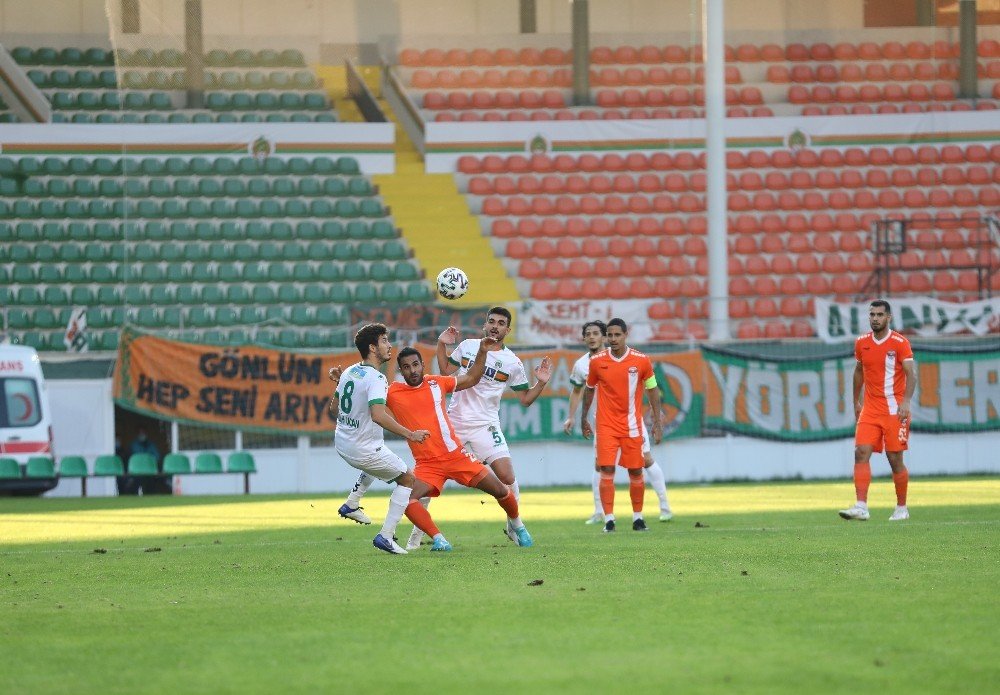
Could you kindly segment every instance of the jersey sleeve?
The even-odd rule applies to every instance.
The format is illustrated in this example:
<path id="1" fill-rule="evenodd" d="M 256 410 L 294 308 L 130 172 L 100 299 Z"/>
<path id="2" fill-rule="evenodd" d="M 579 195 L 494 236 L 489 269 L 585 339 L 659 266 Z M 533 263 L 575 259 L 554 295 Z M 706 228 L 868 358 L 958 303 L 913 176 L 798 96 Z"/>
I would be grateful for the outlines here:
<path id="1" fill-rule="evenodd" d="M 899 351 L 900 355 L 900 361 L 910 360 L 914 359 L 914 355 L 909 340 L 904 338 L 901 346 Z"/>
<path id="2" fill-rule="evenodd" d="M 454 376 L 443 376 L 438 377 L 439 381 L 444 387 L 444 393 L 454 393 L 456 388 L 458 379 Z"/>
<path id="3" fill-rule="evenodd" d="M 529 389 L 528 377 L 525 369 L 523 363 L 518 359 L 513 367 L 509 382 L 510 388 L 514 391 L 523 391 Z"/>
<path id="4" fill-rule="evenodd" d="M 578 360 L 574 365 L 573 369 L 570 376 L 570 383 L 580 388 L 586 384 L 587 374 L 583 371 L 582 360 Z"/>
<path id="5" fill-rule="evenodd" d="M 854 352 L 856 360 L 861 363 L 861 340 L 860 338 L 856 340 Z"/>
<path id="6" fill-rule="evenodd" d="M 381 404 L 386 404 L 388 392 L 388 384 L 386 379 L 383 375 L 379 374 L 377 376 L 369 380 L 368 389 L 368 405 Z"/>
<path id="7" fill-rule="evenodd" d="M 467 341 L 461 341 L 455 348 L 449 356 L 448 360 L 453 366 L 461 367 L 461 360 L 463 351 L 463 347 Z"/>

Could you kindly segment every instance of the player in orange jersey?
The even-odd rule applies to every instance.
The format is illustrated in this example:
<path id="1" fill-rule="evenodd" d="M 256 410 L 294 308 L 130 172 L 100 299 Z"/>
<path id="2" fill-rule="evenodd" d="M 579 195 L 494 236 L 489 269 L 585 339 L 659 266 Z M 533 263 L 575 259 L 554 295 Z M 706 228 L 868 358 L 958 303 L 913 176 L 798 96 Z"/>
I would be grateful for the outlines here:
<path id="1" fill-rule="evenodd" d="M 506 514 L 519 546 L 531 546 L 533 541 L 519 516 L 518 502 L 512 490 L 499 479 L 492 469 L 482 464 L 464 447 L 453 426 L 446 411 L 445 395 L 475 386 L 483 376 L 488 352 L 500 344 L 494 338 L 484 337 L 468 371 L 457 376 L 424 375 L 424 364 L 420 353 L 412 348 L 405 348 L 397 355 L 397 363 L 404 382 L 396 382 L 389 386 L 386 404 L 400 423 L 422 423 L 431 434 L 422 442 L 408 441 L 416 463 L 414 474 L 415 479 L 406 513 L 407 518 L 421 531 L 433 538 L 432 551 L 449 551 L 452 547 L 435 525 L 428 511 L 421 503 L 421 498 L 439 496 L 447 480 L 453 480 L 464 486 L 480 489 L 495 497 Z M 419 536 L 415 546 L 408 543 L 410 550 L 419 547 Z"/>
<path id="2" fill-rule="evenodd" d="M 870 458 L 873 452 L 885 452 L 891 468 L 897 502 L 891 521 L 909 519 L 906 503 L 908 472 L 903 461 L 903 452 L 907 449 L 911 414 L 910 401 L 916 385 L 915 363 L 910 343 L 905 337 L 890 329 L 891 313 L 890 305 L 882 299 L 870 303 L 869 318 L 872 331 L 859 337 L 855 346 L 856 365 L 853 380 L 853 395 L 856 419 L 854 478 L 857 501 L 853 507 L 838 512 L 842 518 L 850 520 L 869 520 L 867 494 L 871 479 Z"/>
<path id="3" fill-rule="evenodd" d="M 614 475 L 616 462 L 628 471 L 630 496 L 633 510 L 633 530 L 648 531 L 642 515 L 644 491 L 643 468 L 645 464 L 642 451 L 643 439 L 642 398 L 645 390 L 652 412 L 652 434 L 654 443 L 659 444 L 663 435 L 660 417 L 660 395 L 651 362 L 647 356 L 627 346 L 628 329 L 624 319 L 614 318 L 607 323 L 607 336 L 609 348 L 594 355 L 590 363 L 582 410 L 581 426 L 584 437 L 589 438 L 594 434 L 586 415 L 596 394 L 597 399 L 595 447 L 598 465 L 601 471 L 600 492 L 605 521 L 604 532 L 615 532 L 614 501 Z"/>

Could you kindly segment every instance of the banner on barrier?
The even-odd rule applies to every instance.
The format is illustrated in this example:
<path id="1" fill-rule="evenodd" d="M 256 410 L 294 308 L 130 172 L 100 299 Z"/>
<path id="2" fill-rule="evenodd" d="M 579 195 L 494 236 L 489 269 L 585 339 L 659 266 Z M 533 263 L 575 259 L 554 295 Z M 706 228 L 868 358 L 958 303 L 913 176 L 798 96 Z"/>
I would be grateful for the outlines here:
<path id="1" fill-rule="evenodd" d="M 928 297 L 888 298 L 892 311 L 892 328 L 925 337 L 942 336 L 966 333 L 981 336 L 1000 330 L 1000 297 L 964 303 L 947 302 Z M 816 298 L 815 305 L 817 331 L 820 338 L 829 343 L 853 340 L 859 335 L 870 331 L 868 316 L 870 303 L 838 303 Z"/>
<path id="2" fill-rule="evenodd" d="M 326 408 L 332 389 L 326 375 L 331 366 L 347 366 L 360 360 L 355 349 L 321 354 L 247 346 L 221 347 L 168 340 L 128 329 L 123 333 L 114 377 L 114 400 L 120 406 L 161 419 L 250 431 L 308 434 L 331 432 L 335 425 Z M 852 380 L 855 361 L 851 354 L 824 359 L 791 360 L 750 358 L 707 348 L 650 355 L 660 387 L 665 439 L 724 432 L 789 441 L 812 441 L 850 436 L 853 432 Z M 1000 351 L 953 353 L 917 350 L 918 384 L 912 403 L 914 430 L 932 432 L 1000 429 Z M 559 350 L 517 351 L 530 375 L 546 355 L 553 361 L 552 379 L 537 402 L 525 409 L 514 392 L 507 391 L 499 412 L 505 433 L 511 442 L 580 439 L 578 422 L 571 436 L 562 431 L 573 387 L 569 380 L 573 364 L 583 351 Z M 418 343 L 428 374 L 438 373 L 434 346 Z M 384 365 L 388 379 L 396 379 L 395 360 Z"/>
<path id="3" fill-rule="evenodd" d="M 516 328 L 519 342 L 530 344 L 563 344 L 580 342 L 582 325 L 587 321 L 600 320 L 606 323 L 613 317 L 622 318 L 629 325 L 629 342 L 638 343 L 646 342 L 652 338 L 652 328 L 648 321 L 648 310 L 651 300 L 574 300 L 570 301 L 527 301 L 518 306 Z"/>

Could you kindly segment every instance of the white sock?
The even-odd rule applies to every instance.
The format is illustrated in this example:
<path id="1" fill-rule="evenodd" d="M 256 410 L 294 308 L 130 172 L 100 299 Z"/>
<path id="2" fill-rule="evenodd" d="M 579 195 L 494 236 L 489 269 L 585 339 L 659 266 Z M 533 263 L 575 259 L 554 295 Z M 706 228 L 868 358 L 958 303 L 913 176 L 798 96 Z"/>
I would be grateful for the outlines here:
<path id="1" fill-rule="evenodd" d="M 432 540 L 436 540 L 440 539 L 444 540 L 444 538 L 443 534 L 439 532 L 432 537 Z"/>
<path id="2" fill-rule="evenodd" d="M 605 514 L 604 517 L 605 522 L 610 521 L 614 521 L 615 519 L 615 515 L 613 514 Z"/>
<path id="3" fill-rule="evenodd" d="M 660 507 L 662 511 L 669 511 L 670 507 L 667 497 L 664 473 L 658 463 L 654 462 L 644 469 L 647 485 L 653 489 L 659 499 Z"/>
<path id="4" fill-rule="evenodd" d="M 354 509 L 358 508 L 360 501 L 375 480 L 374 476 L 362 472 L 346 501 L 349 506 Z"/>
<path id="5" fill-rule="evenodd" d="M 520 517 L 512 518 L 508 517 L 508 522 L 514 530 L 515 529 L 525 527 Z"/>
<path id="6" fill-rule="evenodd" d="M 859 508 L 867 510 L 868 506 L 866 501 L 857 501 L 855 506 Z"/>
<path id="7" fill-rule="evenodd" d="M 389 508 L 382 527 L 381 534 L 386 540 L 391 540 L 398 524 L 403 516 L 410 497 L 412 489 L 401 485 L 397 485 L 391 494 L 389 500 Z"/>
<path id="8" fill-rule="evenodd" d="M 516 480 L 509 486 L 515 497 L 515 500 L 519 501 L 520 497 L 519 496 L 519 486 Z"/>
<path id="9" fill-rule="evenodd" d="M 633 521 L 640 520 L 638 519 L 643 519 L 643 514 L 640 512 L 633 512 Z"/>
<path id="10" fill-rule="evenodd" d="M 592 477 L 592 489 L 594 501 L 594 514 L 602 514 L 602 506 L 599 487 L 600 483 L 600 471 L 594 470 Z"/>
<path id="11" fill-rule="evenodd" d="M 414 526 L 409 539 L 409 544 L 419 544 L 424 534 L 417 526 Z M 419 501 L 422 506 L 426 509 L 429 505 L 430 499 L 429 497 L 422 497 Z"/>

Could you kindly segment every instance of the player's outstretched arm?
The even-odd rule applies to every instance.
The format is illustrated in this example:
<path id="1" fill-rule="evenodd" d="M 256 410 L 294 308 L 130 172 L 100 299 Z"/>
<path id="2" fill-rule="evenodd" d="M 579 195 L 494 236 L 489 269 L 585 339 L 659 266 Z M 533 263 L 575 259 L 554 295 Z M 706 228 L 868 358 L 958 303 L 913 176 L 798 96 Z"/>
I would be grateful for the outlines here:
<path id="1" fill-rule="evenodd" d="M 593 436 L 593 432 L 587 419 L 587 414 L 592 404 L 595 392 L 595 388 L 588 386 L 584 386 L 582 402 L 581 428 L 584 438 L 589 439 Z"/>
<path id="2" fill-rule="evenodd" d="M 458 391 L 473 387 L 480 381 L 485 371 L 485 364 L 489 350 L 498 345 L 498 341 L 488 337 L 481 340 L 479 349 L 473 362 L 466 373 L 456 378 L 456 385 L 455 390 Z"/>
<path id="3" fill-rule="evenodd" d="M 646 383 L 646 397 L 651 409 L 652 427 L 652 436 L 654 444 L 660 444 L 663 438 L 663 429 L 661 415 L 661 396 L 658 384 L 654 374 Z"/>
<path id="4" fill-rule="evenodd" d="M 864 376 L 862 364 L 859 360 L 856 364 L 853 376 L 853 401 L 856 421 L 859 419 L 863 404 L 861 400 Z"/>
<path id="5" fill-rule="evenodd" d="M 370 406 L 371 419 L 384 429 L 414 442 L 423 442 L 429 435 L 429 431 L 425 430 L 418 430 L 412 431 L 397 422 L 388 409 L 384 404 L 377 403 Z"/>
<path id="6" fill-rule="evenodd" d="M 551 377 L 552 369 L 552 364 L 549 357 L 545 356 L 539 365 L 534 371 L 537 380 L 528 390 L 519 392 L 519 396 L 522 406 L 526 407 L 531 405 L 539 396 Z"/>
<path id="7" fill-rule="evenodd" d="M 907 359 L 903 361 L 903 370 L 905 374 L 906 380 L 904 395 L 899 404 L 897 413 L 901 423 L 905 423 L 909 421 L 911 414 L 911 399 L 917 384 L 917 376 L 915 366 L 915 361 L 912 359 Z"/>
<path id="8" fill-rule="evenodd" d="M 450 362 L 448 353 L 450 348 L 455 345 L 458 340 L 460 333 L 458 329 L 453 326 L 449 326 L 446 330 L 441 333 L 438 339 L 436 355 L 439 373 L 443 375 L 453 375 L 459 368 Z"/>
<path id="9" fill-rule="evenodd" d="M 564 433 L 571 434 L 574 426 L 573 421 L 577 410 L 582 400 L 584 387 L 578 385 L 574 385 L 570 397 L 568 416 L 563 425 Z"/>

